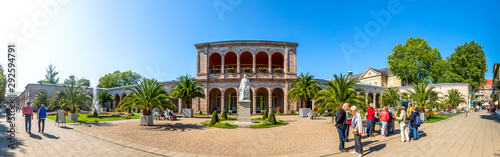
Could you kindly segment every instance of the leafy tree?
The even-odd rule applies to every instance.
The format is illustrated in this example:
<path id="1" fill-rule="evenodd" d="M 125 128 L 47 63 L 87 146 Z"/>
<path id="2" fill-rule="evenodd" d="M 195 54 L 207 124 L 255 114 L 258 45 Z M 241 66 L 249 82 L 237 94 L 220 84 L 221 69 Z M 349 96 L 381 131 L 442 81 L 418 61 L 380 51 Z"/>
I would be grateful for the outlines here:
<path id="1" fill-rule="evenodd" d="M 321 108 L 316 111 L 321 114 L 325 112 L 326 110 L 331 109 L 335 112 L 338 109 L 345 103 L 348 103 L 352 105 L 363 104 L 365 103 L 365 99 L 361 96 L 362 95 L 358 96 L 357 91 L 352 87 L 360 81 L 356 79 L 349 80 L 350 75 L 344 75 L 340 74 L 340 76 L 336 75 L 333 75 L 334 79 L 326 83 L 327 87 L 319 92 L 318 96 L 316 100 L 316 107 Z"/>
<path id="2" fill-rule="evenodd" d="M 428 87 L 428 82 L 423 81 L 418 83 L 411 84 L 411 86 L 413 90 L 407 90 L 407 94 L 411 100 L 414 100 L 415 102 L 414 104 L 418 106 L 420 110 L 424 110 L 426 107 L 430 107 L 434 105 L 440 101 L 438 101 L 439 99 L 438 94 L 435 90 L 434 92 L 435 87 Z"/>
<path id="3" fill-rule="evenodd" d="M 126 90 L 132 91 L 132 94 L 126 95 L 124 99 L 118 105 L 123 108 L 123 107 L 131 109 L 132 108 L 138 108 L 142 110 L 144 115 L 151 115 L 152 110 L 156 108 L 160 108 L 162 110 L 168 109 L 172 109 L 172 110 L 176 108 L 172 101 L 172 99 L 166 92 L 167 88 L 165 88 L 163 84 L 158 83 L 157 80 L 144 78 L 137 86 L 123 88 Z"/>
<path id="4" fill-rule="evenodd" d="M 78 79 L 73 75 L 70 75 L 69 78 L 64 80 L 63 85 L 68 85 L 74 82 L 79 86 L 89 87 L 90 86 L 90 82 L 89 80 L 84 78 Z"/>
<path id="5" fill-rule="evenodd" d="M 456 48 L 454 53 L 446 59 L 448 61 L 449 65 L 443 77 L 443 82 L 466 83 L 470 84 L 474 93 L 482 85 L 485 80 L 485 73 L 487 72 L 486 57 L 482 46 L 472 40 L 470 43 L 465 43 L 464 45 L 460 45 Z"/>
<path id="6" fill-rule="evenodd" d="M 98 93 L 97 98 L 104 108 L 105 104 L 106 103 L 111 103 L 113 102 L 113 98 L 111 94 L 108 94 L 110 93 L 106 90 L 104 89 L 102 90 Z M 108 110 L 110 109 L 108 104 Z"/>
<path id="7" fill-rule="evenodd" d="M 0 102 L 3 102 L 5 100 L 5 96 L 7 87 L 7 80 L 5 74 L 4 76 L 4 71 L 2 65 L 0 65 Z"/>
<path id="8" fill-rule="evenodd" d="M 395 87 L 390 87 L 386 89 L 385 88 L 384 92 L 381 97 L 382 98 L 381 100 L 382 104 L 389 106 L 395 107 L 399 105 L 397 104 L 400 104 L 400 95 L 399 90 Z"/>
<path id="9" fill-rule="evenodd" d="M 66 86 L 64 90 L 60 91 L 59 91 L 53 96 L 53 100 L 50 104 L 51 108 L 55 105 L 61 109 L 68 108 L 69 108 L 71 113 L 76 113 L 79 107 L 83 107 L 87 108 L 87 107 L 91 106 L 92 99 L 88 94 L 87 90 L 76 84 L 76 81 L 72 81 L 68 86 Z"/>
<path id="10" fill-rule="evenodd" d="M 410 84 L 421 81 L 431 81 L 437 83 L 442 76 L 445 70 L 447 70 L 443 68 L 446 67 L 446 61 L 442 59 L 440 52 L 435 48 L 428 45 L 427 41 L 421 38 L 415 38 L 409 37 L 406 42 L 405 45 L 399 44 L 394 47 L 392 51 L 393 53 L 388 56 L 388 62 L 390 66 L 390 70 L 397 76 L 406 84 Z"/>
<path id="11" fill-rule="evenodd" d="M 43 105 L 48 106 L 49 106 L 50 102 L 50 98 L 51 99 L 47 92 L 43 91 L 41 91 L 36 94 L 34 99 L 32 103 L 33 105 L 37 105 L 39 108 L 43 103 Z"/>
<path id="12" fill-rule="evenodd" d="M 131 70 L 123 72 L 121 72 L 117 70 L 112 73 L 109 73 L 99 79 L 99 82 L 97 86 L 101 88 L 112 88 L 116 87 L 134 85 L 138 83 L 143 77 L 139 74 L 131 71 Z"/>
<path id="13" fill-rule="evenodd" d="M 450 89 L 446 95 L 445 94 L 446 99 L 445 102 L 450 105 L 454 107 L 461 103 L 466 103 L 466 101 L 464 97 L 458 90 L 459 89 Z"/>
<path id="14" fill-rule="evenodd" d="M 314 80 L 314 76 L 307 73 L 305 76 L 302 72 L 291 84 L 291 87 L 289 92 L 288 93 L 288 98 L 291 102 L 295 102 L 299 100 L 300 98 L 302 101 L 302 108 L 306 107 L 308 99 L 314 99 L 320 90 L 320 87 L 318 86 L 318 82 Z"/>
<path id="15" fill-rule="evenodd" d="M 171 94 L 174 98 L 178 98 L 183 100 L 185 103 L 187 108 L 191 108 L 190 104 L 188 103 L 194 98 L 205 98 L 204 90 L 203 89 L 203 85 L 199 82 L 193 77 L 192 78 L 189 74 L 185 74 L 187 75 L 182 76 L 178 79 L 180 83 L 176 83 L 172 85 L 172 89 Z"/>
<path id="16" fill-rule="evenodd" d="M 45 80 L 42 80 L 42 83 L 47 84 L 59 84 L 59 77 L 57 77 L 57 76 L 59 72 L 55 70 L 56 67 L 51 64 L 50 64 L 47 69 L 46 72 L 47 72 L 45 76 Z"/>

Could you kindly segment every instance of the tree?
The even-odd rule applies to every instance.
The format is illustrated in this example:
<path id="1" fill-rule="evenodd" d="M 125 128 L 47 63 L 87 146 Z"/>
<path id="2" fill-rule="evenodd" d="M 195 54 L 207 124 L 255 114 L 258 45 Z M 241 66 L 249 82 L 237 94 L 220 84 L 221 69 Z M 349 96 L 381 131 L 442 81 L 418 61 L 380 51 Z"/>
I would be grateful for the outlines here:
<path id="1" fill-rule="evenodd" d="M 414 104 L 418 106 L 420 110 L 424 110 L 427 107 L 434 105 L 439 102 L 438 94 L 435 90 L 434 92 L 435 87 L 428 87 L 429 82 L 422 81 L 422 82 L 410 84 L 413 90 L 407 90 L 407 94 L 411 100 L 414 100 L 415 102 Z"/>
<path id="2" fill-rule="evenodd" d="M 48 106 L 50 103 L 50 98 L 47 92 L 43 91 L 41 91 L 36 94 L 34 99 L 32 103 L 33 105 L 37 105 L 39 108 L 43 103 L 43 105 Z"/>
<path id="3" fill-rule="evenodd" d="M 269 122 L 273 125 L 277 124 L 276 123 L 276 120 L 275 115 L 273 111 L 271 111 L 269 117 L 268 122 Z"/>
<path id="4" fill-rule="evenodd" d="M 463 45 L 459 45 L 455 50 L 455 52 L 448 57 L 446 59 L 449 64 L 449 66 L 445 73 L 443 80 L 446 82 L 461 83 L 469 83 L 471 86 L 474 93 L 481 86 L 485 80 L 485 73 L 487 72 L 486 57 L 482 46 L 472 40 L 470 43 L 466 43 Z"/>
<path id="5" fill-rule="evenodd" d="M 432 47 L 428 45 L 427 41 L 421 38 L 415 38 L 409 37 L 406 42 L 405 45 L 399 44 L 394 47 L 392 51 L 393 53 L 387 57 L 390 66 L 390 70 L 397 76 L 406 84 L 410 84 L 421 81 L 430 81 L 435 83 L 439 82 L 445 70 L 447 70 L 442 67 L 446 67 L 446 61 L 442 58 L 440 53 L 437 49 Z"/>
<path id="6" fill-rule="evenodd" d="M 291 84 L 291 87 L 289 92 L 288 93 L 288 98 L 292 103 L 298 101 L 299 99 L 302 100 L 302 108 L 305 108 L 309 99 L 314 99 L 317 95 L 320 90 L 320 87 L 318 86 L 318 82 L 314 80 L 314 76 L 307 73 L 305 76 L 302 72 Z"/>
<path id="7" fill-rule="evenodd" d="M 7 80 L 4 74 L 4 71 L 2 65 L 0 65 L 0 102 L 3 102 L 5 100 L 5 96 L 7 87 Z"/>
<path id="8" fill-rule="evenodd" d="M 55 70 L 56 67 L 51 64 L 50 64 L 47 69 L 46 72 L 47 72 L 45 76 L 45 80 L 42 80 L 42 83 L 47 84 L 59 84 L 59 77 L 57 77 L 57 76 L 59 72 Z"/>
<path id="9" fill-rule="evenodd" d="M 76 81 L 72 81 L 69 85 L 65 86 L 65 90 L 59 91 L 53 96 L 53 100 L 51 103 L 51 109 L 55 105 L 61 109 L 68 108 L 69 108 L 71 113 L 76 113 L 79 107 L 83 107 L 87 108 L 87 107 L 91 106 L 92 99 L 93 98 L 88 95 L 88 91 L 81 87 L 76 84 Z"/>
<path id="10" fill-rule="evenodd" d="M 70 75 L 69 78 L 64 80 L 63 85 L 69 85 L 73 83 L 76 83 L 78 87 L 79 86 L 90 87 L 90 81 L 87 79 L 83 78 L 79 79 L 74 76 L 75 75 Z"/>
<path id="11" fill-rule="evenodd" d="M 131 71 L 131 70 L 123 72 L 121 72 L 117 70 L 112 73 L 109 73 L 99 79 L 99 83 L 98 83 L 97 87 L 104 88 L 112 88 L 116 87 L 134 85 L 138 83 L 143 77 L 139 74 Z"/>
<path id="12" fill-rule="evenodd" d="M 102 90 L 98 93 L 97 98 L 102 105 L 103 108 L 105 105 L 105 103 L 109 103 L 113 102 L 113 98 L 111 94 L 109 94 L 108 90 L 102 89 L 104 90 Z M 108 109 L 109 110 L 110 109 L 108 104 L 107 110 Z"/>
<path id="13" fill-rule="evenodd" d="M 450 89 L 445 96 L 446 98 L 445 102 L 450 105 L 454 107 L 461 103 L 466 103 L 466 101 L 462 94 L 457 90 L 459 89 Z"/>
<path id="14" fill-rule="evenodd" d="M 132 94 L 126 95 L 124 99 L 118 105 L 123 108 L 137 108 L 141 109 L 144 115 L 151 115 L 152 110 L 156 108 L 160 108 L 161 110 L 170 109 L 172 110 L 176 108 L 172 101 L 172 99 L 166 92 L 167 88 L 162 84 L 158 83 L 157 80 L 144 78 L 140 83 L 133 87 L 127 87 L 123 89 L 126 90 L 132 91 Z"/>
<path id="15" fill-rule="evenodd" d="M 335 110 L 339 109 L 344 103 L 348 103 L 354 105 L 360 104 L 364 104 L 365 102 L 363 98 L 357 95 L 357 91 L 352 87 L 360 81 L 356 79 L 349 80 L 350 75 L 344 75 L 340 74 L 340 76 L 336 75 L 333 75 L 334 79 L 326 83 L 327 88 L 320 91 L 316 100 L 316 107 L 321 108 L 316 111 L 321 114 L 325 112 L 326 110 L 331 109 L 335 112 Z"/>
<path id="16" fill-rule="evenodd" d="M 190 100 L 191 100 L 195 98 L 205 98 L 204 90 L 203 89 L 203 85 L 199 82 L 193 77 L 192 78 L 189 74 L 185 74 L 187 75 L 181 76 L 180 76 L 179 80 L 178 78 L 179 82 L 172 85 L 172 89 L 171 94 L 174 98 L 178 98 L 183 100 L 185 103 L 187 108 L 191 108 L 190 103 L 189 105 Z"/>
<path id="17" fill-rule="evenodd" d="M 386 89 L 385 88 L 384 92 L 381 97 L 382 98 L 381 100 L 382 104 L 387 105 L 385 106 L 390 106 L 394 107 L 398 106 L 399 103 L 400 105 L 400 95 L 399 90 L 395 87 L 390 87 Z"/>
<path id="18" fill-rule="evenodd" d="M 218 121 L 219 123 L 219 117 L 218 119 L 217 111 L 214 111 L 211 118 L 210 123 L 210 125 L 215 125 Z"/>

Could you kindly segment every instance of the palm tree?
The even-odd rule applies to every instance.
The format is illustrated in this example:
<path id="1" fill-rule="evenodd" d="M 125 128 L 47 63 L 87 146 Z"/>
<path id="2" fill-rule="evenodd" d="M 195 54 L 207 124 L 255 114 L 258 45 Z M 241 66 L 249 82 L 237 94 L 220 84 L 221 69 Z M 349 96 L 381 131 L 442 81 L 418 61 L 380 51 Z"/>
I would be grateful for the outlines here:
<path id="1" fill-rule="evenodd" d="M 385 88 L 384 92 L 381 97 L 382 98 L 381 103 L 382 101 L 382 104 L 394 107 L 398 106 L 399 103 L 400 105 L 400 99 L 401 101 L 399 90 L 395 87 L 390 87 L 386 89 Z"/>
<path id="2" fill-rule="evenodd" d="M 462 94 L 457 90 L 459 89 L 450 89 L 445 96 L 446 98 L 445 102 L 450 105 L 454 107 L 459 104 L 462 103 L 466 103 L 466 101 Z"/>
<path id="3" fill-rule="evenodd" d="M 205 98 L 204 90 L 203 89 L 203 85 L 199 82 L 193 77 L 192 78 L 189 74 L 185 74 L 187 75 L 181 76 L 180 75 L 179 82 L 172 85 L 172 89 L 171 93 L 172 97 L 176 98 L 181 99 L 185 102 L 187 108 L 191 108 L 191 106 L 189 103 L 192 99 L 197 98 Z"/>
<path id="4" fill-rule="evenodd" d="M 307 73 L 305 76 L 302 72 L 291 84 L 291 87 L 289 92 L 288 93 L 288 98 L 292 103 L 298 101 L 300 98 L 302 101 L 302 108 L 304 108 L 307 103 L 308 99 L 314 99 L 317 95 L 320 90 L 320 87 L 318 86 L 318 82 L 314 80 L 314 76 Z"/>
<path id="5" fill-rule="evenodd" d="M 133 87 L 127 87 L 123 89 L 126 90 L 132 91 L 132 94 L 128 94 L 119 104 L 122 108 L 137 108 L 141 109 L 144 115 L 151 115 L 153 109 L 158 108 L 163 109 L 161 110 L 168 109 L 174 109 L 176 108 L 172 101 L 170 97 L 166 92 L 167 88 L 165 88 L 163 84 L 158 83 L 157 80 L 144 78 L 138 85 Z"/>
<path id="6" fill-rule="evenodd" d="M 105 103 L 111 103 L 113 100 L 111 93 L 110 95 L 108 91 L 103 89 L 104 90 L 102 90 L 98 93 L 98 97 L 97 98 L 104 108 Z M 107 109 L 109 112 L 110 107 L 109 109 L 109 104 Z"/>
<path id="7" fill-rule="evenodd" d="M 328 87 L 320 91 L 316 99 L 316 104 L 319 109 L 318 112 L 323 114 L 326 110 L 331 109 L 335 112 L 335 110 L 341 108 L 344 103 L 348 103 L 352 105 L 362 107 L 358 110 L 362 110 L 362 108 L 366 108 L 365 100 L 363 95 L 358 96 L 357 91 L 352 87 L 360 81 L 355 79 L 349 80 L 348 79 L 350 75 L 344 75 L 340 74 L 340 76 L 334 75 L 334 79 L 325 84 Z"/>
<path id="8" fill-rule="evenodd" d="M 50 104 L 50 98 L 46 91 L 41 91 L 36 94 L 34 99 L 32 103 L 34 104 L 32 105 L 37 105 L 39 107 L 43 104 L 47 106 Z"/>
<path id="9" fill-rule="evenodd" d="M 420 110 L 424 110 L 425 108 L 429 106 L 434 105 L 439 102 L 439 98 L 437 95 L 439 94 L 435 91 L 432 90 L 436 87 L 427 87 L 429 83 L 425 81 L 417 83 L 410 84 L 413 90 L 414 91 L 408 90 L 407 89 L 407 94 L 411 100 L 414 100 L 416 105 L 418 106 Z"/>
<path id="10" fill-rule="evenodd" d="M 66 85 L 64 90 L 60 91 L 59 91 L 53 96 L 53 100 L 51 103 L 51 108 L 55 107 L 59 107 L 59 109 L 62 109 L 69 108 L 71 113 L 75 114 L 79 108 L 80 107 L 86 108 L 91 106 L 92 101 L 92 97 L 91 97 L 87 94 L 89 94 L 87 90 L 85 90 L 79 86 L 77 86 L 76 81 L 74 81 L 67 86 Z M 77 116 L 76 119 L 70 119 L 73 120 L 77 120 Z"/>

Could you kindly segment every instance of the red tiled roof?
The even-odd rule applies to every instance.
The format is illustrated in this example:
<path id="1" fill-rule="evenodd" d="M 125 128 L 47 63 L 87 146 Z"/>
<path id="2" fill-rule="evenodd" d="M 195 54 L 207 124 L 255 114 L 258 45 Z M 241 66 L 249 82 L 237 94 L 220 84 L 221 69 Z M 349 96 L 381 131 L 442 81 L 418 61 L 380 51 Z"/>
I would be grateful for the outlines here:
<path id="1" fill-rule="evenodd" d="M 493 80 L 492 79 L 488 79 L 487 78 L 486 83 L 485 85 L 480 87 L 479 89 L 483 89 L 486 85 L 488 88 L 491 88 L 492 83 L 493 85 Z"/>

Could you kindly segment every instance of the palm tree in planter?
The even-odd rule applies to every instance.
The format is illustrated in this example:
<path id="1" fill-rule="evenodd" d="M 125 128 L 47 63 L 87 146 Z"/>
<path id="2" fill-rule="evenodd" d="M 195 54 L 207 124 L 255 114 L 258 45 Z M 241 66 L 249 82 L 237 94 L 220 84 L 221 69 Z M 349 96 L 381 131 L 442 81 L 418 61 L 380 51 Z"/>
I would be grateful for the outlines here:
<path id="1" fill-rule="evenodd" d="M 307 73 L 305 76 L 302 72 L 291 84 L 291 87 L 289 92 L 288 93 L 288 99 L 293 103 L 298 101 L 299 99 L 302 100 L 302 105 L 300 109 L 299 110 L 300 115 L 303 116 L 307 116 L 307 115 L 310 111 L 310 109 L 305 108 L 308 100 L 315 98 L 320 90 L 319 84 L 318 82 L 314 80 L 314 76 Z"/>
<path id="2" fill-rule="evenodd" d="M 344 75 L 340 74 L 340 76 L 334 75 L 334 79 L 326 83 L 327 87 L 319 92 L 318 96 L 316 100 L 316 106 L 321 109 L 317 110 L 320 114 L 325 112 L 327 110 L 332 109 L 334 114 L 336 110 L 341 108 L 344 103 L 348 103 L 352 105 L 364 105 L 359 107 L 366 108 L 365 100 L 363 95 L 358 96 L 357 92 L 353 86 L 360 81 L 356 79 L 348 79 L 350 75 Z"/>
<path id="3" fill-rule="evenodd" d="M 43 105 L 48 106 L 50 103 L 50 98 L 46 91 L 40 91 L 42 92 L 38 92 L 35 96 L 35 98 L 32 103 L 33 105 L 37 105 L 38 109 L 43 103 Z"/>
<path id="4" fill-rule="evenodd" d="M 381 104 L 387 105 L 393 107 L 397 107 L 401 100 L 399 90 L 395 87 L 390 87 L 386 89 L 385 88 L 384 92 L 381 97 L 382 98 L 381 102 L 383 103 Z"/>
<path id="5" fill-rule="evenodd" d="M 119 104 L 119 106 L 123 107 L 127 106 L 135 108 L 138 108 L 142 110 L 143 114 L 140 118 L 140 125 L 153 125 L 153 119 L 152 110 L 156 108 L 160 108 L 161 110 L 168 109 L 174 109 L 176 108 L 172 101 L 170 97 L 166 92 L 167 88 L 165 88 L 163 84 L 158 83 L 157 80 L 144 78 L 140 83 L 132 88 L 131 87 L 123 88 L 126 90 L 132 91 L 132 94 L 128 94 Z"/>
<path id="6" fill-rule="evenodd" d="M 424 81 L 420 82 L 411 84 L 411 86 L 413 90 L 407 90 L 410 99 L 415 101 L 414 105 L 415 103 L 419 108 L 420 116 L 422 118 L 426 119 L 425 113 L 421 113 L 420 111 L 425 111 L 425 108 L 428 107 L 433 106 L 439 102 L 438 92 L 434 91 L 435 87 L 428 87 L 429 82 Z"/>
<path id="7" fill-rule="evenodd" d="M 105 105 L 105 103 L 111 103 L 113 101 L 113 97 L 112 96 L 108 91 L 103 89 L 104 90 L 102 90 L 98 93 L 97 98 L 99 101 L 100 102 L 101 102 L 103 108 Z M 110 105 L 108 105 L 107 109 L 109 112 L 110 108 Z"/>
<path id="8" fill-rule="evenodd" d="M 446 95 L 445 96 L 446 99 L 445 100 L 446 104 L 448 104 L 455 108 L 456 108 L 457 105 L 461 103 L 466 103 L 466 101 L 464 97 L 458 90 L 459 89 L 451 89 L 449 90 L 448 90 Z"/>
<path id="9" fill-rule="evenodd" d="M 193 111 L 190 104 L 189 104 L 192 99 L 197 98 L 205 98 L 204 90 L 203 89 L 203 85 L 199 82 L 193 77 L 192 78 L 189 74 L 185 74 L 187 75 L 181 76 L 180 75 L 179 82 L 172 85 L 172 89 L 171 93 L 172 97 L 179 99 L 181 99 L 185 102 L 186 106 L 186 108 L 182 110 L 183 116 L 186 117 L 192 117 L 193 115 Z"/>
<path id="10" fill-rule="evenodd" d="M 92 101 L 92 97 L 89 96 L 89 92 L 77 84 L 78 81 L 72 81 L 67 85 L 66 85 L 64 90 L 60 91 L 57 92 L 53 97 L 53 101 L 51 102 L 51 106 L 58 106 L 60 110 L 61 109 L 69 108 L 70 112 L 68 115 L 68 121 L 78 121 L 78 116 L 77 112 L 80 106 L 82 108 L 87 108 L 93 106 L 91 105 Z"/>

